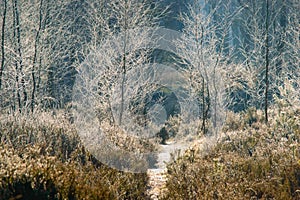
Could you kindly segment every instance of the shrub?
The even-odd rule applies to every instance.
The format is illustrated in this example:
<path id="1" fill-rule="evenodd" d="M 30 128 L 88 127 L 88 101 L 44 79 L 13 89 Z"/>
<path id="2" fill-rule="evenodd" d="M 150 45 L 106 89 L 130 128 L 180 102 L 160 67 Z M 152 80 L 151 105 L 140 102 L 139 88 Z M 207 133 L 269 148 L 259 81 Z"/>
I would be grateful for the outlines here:
<path id="1" fill-rule="evenodd" d="M 235 131 L 226 133 L 227 137 L 222 139 L 213 147 L 207 152 L 202 152 L 196 147 L 186 152 L 185 155 L 174 161 L 168 165 L 166 190 L 161 199 L 299 199 L 300 183 L 300 155 L 299 134 L 287 139 L 284 135 L 288 132 L 282 133 L 282 131 L 288 131 L 291 127 L 290 123 L 288 129 L 276 129 L 276 116 L 272 116 L 270 122 L 270 127 L 265 125 L 258 120 L 255 127 L 241 128 L 235 128 Z M 294 117 L 299 117 L 295 112 Z"/>
<path id="2" fill-rule="evenodd" d="M 0 199 L 105 199 L 145 199 L 146 195 L 147 175 L 143 173 L 139 174 L 127 173 L 118 171 L 105 166 L 98 161 L 82 146 L 74 128 L 65 120 L 63 116 L 52 116 L 45 113 L 39 113 L 40 118 L 20 116 L 3 116 L 0 122 L 0 136 L 1 140 L 0 151 Z"/>

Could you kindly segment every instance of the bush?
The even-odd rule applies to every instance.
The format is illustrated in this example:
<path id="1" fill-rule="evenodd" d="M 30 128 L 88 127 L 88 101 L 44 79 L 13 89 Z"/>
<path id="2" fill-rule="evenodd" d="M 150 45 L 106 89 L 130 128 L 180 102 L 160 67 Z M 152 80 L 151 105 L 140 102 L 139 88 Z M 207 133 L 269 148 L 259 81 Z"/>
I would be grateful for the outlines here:
<path id="1" fill-rule="evenodd" d="M 255 127 L 249 126 L 245 128 L 234 127 L 235 131 L 226 133 L 227 137 L 222 139 L 213 147 L 207 152 L 202 152 L 196 147 L 186 152 L 185 155 L 174 161 L 168 165 L 168 178 L 166 186 L 167 188 L 161 199 L 299 199 L 300 183 L 300 147 L 299 143 L 300 135 L 294 134 L 292 139 L 284 137 L 288 132 L 282 133 L 282 131 L 289 131 L 291 127 L 284 129 L 277 129 L 278 125 L 275 122 L 279 119 L 272 115 L 269 127 L 257 120 Z M 299 119 L 299 117 L 295 112 L 293 117 Z M 288 126 L 294 126 L 289 123 Z"/>
<path id="2" fill-rule="evenodd" d="M 63 116 L 54 117 L 45 113 L 39 113 L 39 118 L 18 116 L 3 116 L 0 122 L 0 136 L 1 140 L 0 153 L 0 199 L 146 199 L 146 187 L 148 179 L 146 174 L 137 174 L 121 172 L 102 165 L 82 146 L 73 126 L 65 120 Z"/>

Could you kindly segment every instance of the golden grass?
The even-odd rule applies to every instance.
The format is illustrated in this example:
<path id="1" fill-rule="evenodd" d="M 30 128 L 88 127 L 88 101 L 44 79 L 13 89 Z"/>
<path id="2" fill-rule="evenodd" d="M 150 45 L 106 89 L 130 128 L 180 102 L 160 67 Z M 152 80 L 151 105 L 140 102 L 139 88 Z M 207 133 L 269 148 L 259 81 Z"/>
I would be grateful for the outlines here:
<path id="1" fill-rule="evenodd" d="M 263 119 L 261 112 L 254 110 L 248 111 L 241 115 L 237 114 L 233 114 L 225 126 L 227 133 L 227 137 L 225 137 L 212 146 L 208 152 L 201 152 L 197 146 L 184 153 L 186 154 L 168 165 L 168 180 L 166 186 L 168 192 L 161 195 L 163 199 L 300 199 L 300 146 L 299 142 L 300 136 L 300 117 L 298 109 L 284 108 L 279 112 L 272 110 L 270 116 L 271 119 L 268 126 L 262 123 Z"/>
<path id="2" fill-rule="evenodd" d="M 270 109 L 270 123 L 265 126 L 262 112 L 253 108 L 241 114 L 229 113 L 222 135 L 228 135 L 216 141 L 207 140 L 212 142 L 209 148 L 202 148 L 198 146 L 188 150 L 184 155 L 173 161 L 167 166 L 167 178 L 166 189 L 160 199 L 300 199 L 300 108 L 280 107 L 280 109 Z M 15 115 L 0 115 L 0 199 L 148 199 L 146 194 L 148 178 L 145 173 L 137 174 L 121 172 L 105 166 L 95 159 L 82 145 L 73 125 L 68 122 L 63 114 L 53 115 L 42 111 L 31 116 Z M 121 133 L 120 137 L 127 141 L 126 146 L 131 148 L 144 146 L 143 141 L 129 139 Z M 107 127 L 108 132 L 114 141 L 119 131 L 112 127 Z M 148 151 L 155 147 L 150 145 L 144 148 Z"/>
<path id="3" fill-rule="evenodd" d="M 0 136 L 1 140 L 0 153 L 0 199 L 146 199 L 147 174 L 137 174 L 121 172 L 110 168 L 103 165 L 87 152 L 81 144 L 74 127 L 69 123 L 63 115 L 54 116 L 47 113 L 38 113 L 30 117 L 19 115 L 18 116 L 6 115 L 0 116 Z"/>

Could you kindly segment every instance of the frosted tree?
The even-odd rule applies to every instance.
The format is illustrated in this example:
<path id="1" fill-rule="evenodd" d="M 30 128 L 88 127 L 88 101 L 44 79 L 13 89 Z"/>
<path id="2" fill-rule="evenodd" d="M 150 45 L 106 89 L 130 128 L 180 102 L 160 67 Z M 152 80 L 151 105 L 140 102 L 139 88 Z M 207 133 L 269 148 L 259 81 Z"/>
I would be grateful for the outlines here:
<path id="1" fill-rule="evenodd" d="M 289 55 L 296 55 L 293 53 L 287 53 L 291 51 L 293 52 L 295 48 L 287 47 L 292 43 L 297 44 L 297 36 L 294 35 L 295 31 L 287 31 L 291 29 L 295 30 L 297 21 L 295 17 L 296 13 L 297 3 L 290 1 L 267 1 L 255 2 L 239 1 L 237 5 L 245 7 L 235 19 L 234 29 L 240 30 L 240 33 L 234 33 L 234 43 L 237 47 L 236 51 L 238 56 L 234 60 L 239 66 L 240 72 L 237 68 L 238 73 L 244 77 L 239 82 L 240 88 L 234 92 L 243 91 L 245 100 L 246 108 L 252 106 L 264 110 L 265 114 L 265 122 L 268 123 L 268 107 L 272 106 L 274 102 L 273 96 L 278 94 L 278 89 L 284 82 L 285 78 L 296 80 L 297 69 L 295 67 L 295 59 L 290 59 Z M 287 74 L 293 74 L 296 76 L 290 76 Z"/>
<path id="2" fill-rule="evenodd" d="M 87 127 L 79 131 L 88 145 L 94 147 L 96 152 L 107 152 L 100 155 L 99 159 L 105 162 L 106 158 L 106 153 L 113 155 L 120 153 L 125 159 L 129 156 L 138 157 L 144 157 L 137 152 L 131 152 L 125 151 L 119 146 L 114 146 L 109 139 L 127 137 L 131 134 L 135 135 L 127 139 L 125 143 L 131 141 L 136 135 L 144 133 L 139 128 L 143 127 L 137 120 L 143 121 L 138 110 L 143 107 L 143 100 L 153 86 L 149 82 L 149 73 L 151 73 L 151 68 L 149 64 L 149 56 L 153 46 L 152 35 L 156 28 L 156 24 L 153 15 L 153 5 L 147 3 L 143 1 L 130 0 L 110 1 L 100 5 L 100 2 L 90 2 L 89 6 L 93 9 L 87 22 L 91 25 L 90 27 L 91 39 L 84 51 L 85 59 L 79 66 L 77 70 L 76 82 L 73 93 L 75 111 L 77 118 L 75 119 L 78 127 Z M 119 160 L 117 155 L 113 160 L 117 163 L 114 167 L 118 168 L 126 164 Z M 118 139 L 116 143 L 121 143 L 124 148 L 123 140 Z M 143 151 L 139 149 L 136 151 Z"/>
<path id="3" fill-rule="evenodd" d="M 225 77 L 224 70 L 232 55 L 229 53 L 225 44 L 225 40 L 229 30 L 225 27 L 230 27 L 230 22 L 232 15 L 225 13 L 222 21 L 214 22 L 212 18 L 214 13 L 218 6 L 209 13 L 205 13 L 203 4 L 196 3 L 190 6 L 188 14 L 183 16 L 184 29 L 182 38 L 178 42 L 178 55 L 182 60 L 184 66 L 187 66 L 185 71 L 190 80 L 191 95 L 196 98 L 199 104 L 199 119 L 201 122 L 199 125 L 199 131 L 201 130 L 205 135 L 209 129 L 209 120 L 216 133 L 222 125 L 222 120 L 225 116 L 225 105 L 224 101 L 225 97 L 225 86 L 222 79 Z"/>
<path id="4" fill-rule="evenodd" d="M 58 60 L 57 55 L 62 55 L 58 52 L 64 51 L 65 55 L 68 55 L 63 46 L 57 50 L 59 41 L 63 39 L 70 41 L 70 37 L 64 34 L 65 27 L 70 27 L 69 24 L 60 24 L 55 23 L 58 19 L 62 21 L 62 16 L 66 9 L 64 9 L 69 2 L 56 2 L 49 0 L 37 0 L 27 2 L 15 0 L 13 1 L 5 1 L 0 5 L 3 6 L 1 40 L 1 66 L 0 74 L 1 84 L 0 91 L 2 100 L 1 101 L 2 107 L 9 110 L 22 112 L 26 110 L 34 111 L 36 107 L 41 107 L 50 96 L 49 88 L 53 87 L 49 74 L 53 73 L 52 65 Z M 55 77 L 56 80 L 62 79 L 59 77 Z"/>

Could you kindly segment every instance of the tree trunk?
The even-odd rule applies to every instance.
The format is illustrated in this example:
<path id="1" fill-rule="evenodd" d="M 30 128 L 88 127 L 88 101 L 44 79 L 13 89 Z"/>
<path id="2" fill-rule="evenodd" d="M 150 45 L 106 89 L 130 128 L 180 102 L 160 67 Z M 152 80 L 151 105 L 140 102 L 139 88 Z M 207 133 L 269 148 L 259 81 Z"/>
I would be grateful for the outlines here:
<path id="1" fill-rule="evenodd" d="M 19 105 L 19 111 L 21 111 L 22 107 L 25 106 L 28 98 L 27 91 L 26 93 L 25 81 L 23 71 L 22 51 L 21 50 L 21 35 L 20 22 L 20 18 L 18 8 L 18 1 L 16 0 L 14 0 L 13 4 L 14 20 L 14 36 L 16 44 L 15 43 L 16 52 L 18 56 L 18 58 L 15 63 L 16 67 L 16 72 L 17 90 L 18 91 L 17 93 Z M 20 90 L 19 84 L 19 75 L 21 75 L 20 79 L 23 92 L 23 105 L 22 102 L 19 90 Z"/>
<path id="2" fill-rule="evenodd" d="M 20 91 L 19 74 L 19 70 L 18 61 L 16 57 L 15 62 L 15 73 L 16 89 L 16 93 L 18 105 L 19 111 L 20 113 L 22 110 L 22 105 Z M 17 25 L 16 14 L 15 9 L 16 11 L 15 4 L 17 2 L 13 1 L 13 26 L 14 30 L 13 32 L 14 44 L 15 51 L 17 51 L 17 43 L 16 45 L 17 35 L 16 30 Z"/>
<path id="3" fill-rule="evenodd" d="M 265 120 L 266 125 L 268 122 L 268 101 L 269 79 L 268 75 L 269 77 L 269 0 L 266 0 L 266 11 L 265 28 L 265 95 L 264 102 Z"/>
<path id="4" fill-rule="evenodd" d="M 35 68 L 37 61 L 37 50 L 39 41 L 40 33 L 42 25 L 42 21 L 43 17 L 42 14 L 43 0 L 40 0 L 39 17 L 39 26 L 36 34 L 34 48 L 33 66 L 32 67 L 32 80 L 33 84 L 32 88 L 31 103 L 31 112 L 33 112 L 34 111 L 35 101 L 36 83 L 37 83 L 35 75 Z"/>
<path id="5" fill-rule="evenodd" d="M 202 126 L 203 134 L 206 135 L 206 117 L 207 119 L 205 108 L 206 104 L 205 100 L 206 102 L 205 95 L 205 80 L 203 76 L 202 78 L 202 106 L 203 104 L 202 113 Z"/>
<path id="6" fill-rule="evenodd" d="M 125 1 L 126 5 L 125 3 L 124 21 L 124 40 L 123 57 L 123 62 L 122 71 L 123 71 L 122 75 L 121 92 L 121 103 L 120 110 L 119 121 L 119 125 L 123 124 L 122 123 L 122 119 L 124 110 L 124 96 L 126 73 L 126 56 L 127 46 L 126 48 L 127 40 L 127 16 L 127 1 Z"/>
<path id="7" fill-rule="evenodd" d="M 124 53 L 123 58 L 123 67 L 122 65 L 123 71 L 122 76 L 121 91 L 121 104 L 120 109 L 119 124 L 120 126 L 122 123 L 122 118 L 124 110 L 124 93 L 125 87 L 126 71 L 126 56 Z"/>
<path id="8" fill-rule="evenodd" d="M 5 55 L 5 51 L 4 47 L 5 43 L 5 30 L 6 18 L 7 6 L 7 2 L 8 1 L 4 0 L 4 6 L 2 22 L 2 32 L 1 36 L 2 34 L 1 43 L 1 50 L 2 54 L 1 59 L 0 76 L 0 91 L 2 87 L 2 78 L 4 69 Z"/>

